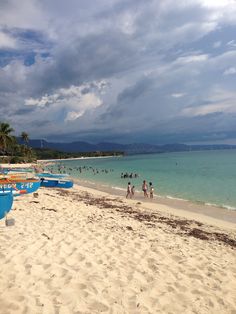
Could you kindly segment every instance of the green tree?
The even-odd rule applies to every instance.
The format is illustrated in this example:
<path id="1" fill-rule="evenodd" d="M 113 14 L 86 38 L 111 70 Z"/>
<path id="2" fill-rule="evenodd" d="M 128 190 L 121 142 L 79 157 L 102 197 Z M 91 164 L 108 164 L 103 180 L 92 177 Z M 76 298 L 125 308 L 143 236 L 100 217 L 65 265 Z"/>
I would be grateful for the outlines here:
<path id="1" fill-rule="evenodd" d="M 21 133 L 21 138 L 26 145 L 29 141 L 29 137 L 28 133 L 24 132 Z"/>
<path id="2" fill-rule="evenodd" d="M 14 132 L 14 129 L 7 123 L 1 122 L 0 125 L 0 150 L 1 150 L 5 153 L 15 142 L 15 137 L 10 133 Z"/>

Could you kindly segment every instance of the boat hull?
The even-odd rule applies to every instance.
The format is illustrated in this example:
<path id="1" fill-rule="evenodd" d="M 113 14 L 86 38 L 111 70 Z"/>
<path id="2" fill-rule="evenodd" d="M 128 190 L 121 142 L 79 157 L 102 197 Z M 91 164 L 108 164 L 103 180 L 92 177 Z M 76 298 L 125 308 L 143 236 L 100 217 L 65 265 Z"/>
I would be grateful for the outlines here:
<path id="1" fill-rule="evenodd" d="M 41 181 L 41 186 L 45 187 L 54 188 L 72 188 L 73 186 L 73 181 L 67 180 L 50 179 L 42 178 Z"/>
<path id="2" fill-rule="evenodd" d="M 13 195 L 11 191 L 7 191 L 9 192 L 4 192 L 0 193 L 0 219 L 3 219 L 10 210 L 11 210 L 13 202 Z"/>
<path id="3" fill-rule="evenodd" d="M 27 194 L 32 193 L 38 190 L 41 184 L 40 180 L 31 179 L 33 180 L 28 179 L 30 180 L 12 180 L 0 181 L 0 192 L 14 192 L 14 196 L 18 196 L 22 194 Z"/>

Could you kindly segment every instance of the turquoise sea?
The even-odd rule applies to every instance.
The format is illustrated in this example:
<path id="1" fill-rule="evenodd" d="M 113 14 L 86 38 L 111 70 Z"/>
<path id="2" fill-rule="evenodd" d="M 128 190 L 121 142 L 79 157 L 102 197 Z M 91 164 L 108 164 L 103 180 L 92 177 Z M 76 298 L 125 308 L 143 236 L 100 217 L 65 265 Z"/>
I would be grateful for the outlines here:
<path id="1" fill-rule="evenodd" d="M 129 180 L 135 187 L 136 191 L 141 191 L 141 186 L 144 179 L 148 182 L 152 182 L 155 189 L 155 194 L 169 198 L 185 199 L 194 202 L 201 202 L 231 209 L 236 209 L 236 150 L 221 150 L 218 151 L 184 152 L 174 153 L 152 154 L 105 158 L 84 159 L 76 160 L 60 161 L 59 164 L 65 166 L 65 171 L 70 173 L 75 178 L 105 185 L 118 189 L 125 189 Z M 121 178 L 121 174 L 126 172 L 140 175 L 136 178 Z M 58 163 L 52 167 L 54 171 L 58 170 Z M 78 167 L 82 167 L 81 172 Z"/>

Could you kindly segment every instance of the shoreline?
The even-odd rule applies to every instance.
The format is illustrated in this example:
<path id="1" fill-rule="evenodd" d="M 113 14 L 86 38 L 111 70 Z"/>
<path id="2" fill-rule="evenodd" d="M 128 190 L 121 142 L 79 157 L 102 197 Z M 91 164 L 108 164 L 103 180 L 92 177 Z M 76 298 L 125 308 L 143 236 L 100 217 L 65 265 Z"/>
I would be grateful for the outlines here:
<path id="1" fill-rule="evenodd" d="M 152 204 L 152 206 L 158 205 L 162 205 L 166 206 L 169 211 L 174 214 L 182 214 L 183 216 L 194 215 L 200 215 L 206 219 L 215 219 L 224 222 L 232 224 L 236 227 L 236 210 L 229 208 L 212 204 L 206 204 L 206 203 L 182 199 L 154 194 L 154 200 L 144 199 L 143 193 L 139 191 L 135 191 L 135 195 L 134 200 L 147 204 L 147 203 Z M 114 187 L 100 182 L 86 180 L 72 177 L 74 181 L 77 185 L 93 189 L 101 192 L 105 192 L 111 195 L 122 196 L 124 199 L 126 194 L 126 189 L 118 187 Z M 27 164 L 0 164 L 0 167 L 5 168 L 23 168 L 32 167 L 37 164 L 31 163 Z M 80 157 L 74 159 L 85 159 L 104 158 L 119 157 L 117 156 L 102 156 L 100 157 Z M 37 160 L 38 164 L 40 164 L 42 160 Z M 49 160 L 44 160 L 45 162 L 49 162 Z M 60 160 L 54 160 L 57 162 Z"/>
<path id="2" fill-rule="evenodd" d="M 80 160 L 93 159 L 110 158 L 119 157 L 123 157 L 123 155 L 119 155 L 115 156 L 111 155 L 109 156 L 99 156 L 83 157 L 76 157 L 72 158 L 58 159 L 50 159 L 38 160 L 36 161 L 40 163 L 49 162 L 54 162 L 67 161 Z"/>
<path id="3" fill-rule="evenodd" d="M 215 194 L 206 192 L 205 194 L 203 188 L 198 191 L 198 187 L 196 185 L 196 196 L 193 187 L 188 190 L 175 189 L 168 188 L 168 183 L 166 187 L 162 188 L 162 194 L 159 194 L 159 189 L 156 190 L 158 194 L 158 198 L 163 202 L 170 204 L 175 204 L 183 206 L 184 203 L 193 204 L 187 206 L 190 207 L 197 208 L 194 210 L 198 211 L 198 207 L 204 207 L 205 211 L 208 212 L 212 209 L 220 210 L 224 211 L 225 215 L 228 216 L 228 211 L 236 211 L 236 201 L 234 195 L 230 196 L 230 191 L 227 195 L 227 191 L 222 187 L 222 194 L 218 187 L 219 196 L 217 193 L 215 188 Z M 88 178 L 86 178 L 87 174 L 81 176 L 83 177 L 82 181 L 89 182 L 90 186 L 97 185 L 98 189 L 103 190 L 104 188 L 107 190 L 111 189 L 113 192 L 111 193 L 119 193 L 115 190 L 123 190 L 126 194 L 126 181 L 122 182 L 116 178 L 121 175 L 116 172 L 116 177 L 106 178 L 102 175 L 100 179 L 92 176 L 88 173 Z M 71 165 L 65 165 L 65 170 L 69 171 L 71 176 L 77 180 L 78 176 L 80 179 L 80 174 L 72 169 L 71 168 L 78 166 L 76 162 Z M 115 171 L 116 171 L 115 161 L 111 161 L 108 167 L 114 167 Z M 94 163 L 94 161 L 92 165 L 95 169 L 97 165 L 99 171 L 99 166 L 102 162 Z M 136 187 L 141 186 L 141 182 L 137 183 L 136 178 L 133 182 Z M 151 181 L 155 183 L 156 177 L 151 175 Z M 85 162 L 82 164 L 84 167 L 89 164 Z M 146 179 L 146 174 L 141 174 L 142 177 Z M 138 172 L 136 168 L 136 170 L 132 169 L 129 171 Z M 121 172 L 118 166 L 117 170 Z M 120 162 L 118 159 L 118 165 Z M 81 163 L 80 164 L 78 160 L 78 164 L 81 165 Z M 174 191 L 180 191 L 178 193 Z M 128 170 L 124 168 L 125 171 Z M 150 173 L 148 175 L 150 178 Z M 54 170 L 55 172 L 56 166 Z"/>
<path id="4" fill-rule="evenodd" d="M 220 207 L 199 203 L 195 203 L 187 200 L 171 199 L 167 198 L 154 194 L 154 199 L 152 200 L 144 198 L 142 192 L 135 192 L 135 197 L 132 199 L 127 200 L 136 203 L 134 202 L 142 202 L 142 205 L 153 209 L 159 205 L 164 206 L 166 211 L 174 215 L 181 216 L 187 218 L 193 218 L 197 220 L 200 218 L 202 222 L 206 223 L 210 223 L 210 222 L 219 226 L 224 226 L 228 225 L 232 228 L 236 228 L 236 211 Z M 74 178 L 73 177 L 75 185 L 84 188 L 88 188 L 94 190 L 98 192 L 104 192 L 112 196 L 119 196 L 126 200 L 126 190 L 114 188 L 110 186 L 99 184 L 95 182 L 87 181 Z"/>

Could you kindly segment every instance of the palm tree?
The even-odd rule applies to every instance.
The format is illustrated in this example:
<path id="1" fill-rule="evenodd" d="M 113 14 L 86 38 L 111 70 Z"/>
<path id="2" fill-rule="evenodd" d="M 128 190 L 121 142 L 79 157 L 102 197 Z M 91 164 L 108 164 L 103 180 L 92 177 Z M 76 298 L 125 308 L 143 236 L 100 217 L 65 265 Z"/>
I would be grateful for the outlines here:
<path id="1" fill-rule="evenodd" d="M 33 160 L 37 158 L 36 157 L 35 153 L 31 147 L 26 147 L 25 153 L 27 158 L 27 160 L 28 162 Z"/>
<path id="2" fill-rule="evenodd" d="M 21 133 L 21 138 L 26 145 L 29 141 L 29 137 L 28 133 L 24 132 Z"/>
<path id="3" fill-rule="evenodd" d="M 14 130 L 8 123 L 4 123 L 0 122 L 0 149 L 5 152 L 14 142 L 15 141 L 15 137 L 12 135 L 10 134 L 15 131 Z"/>

